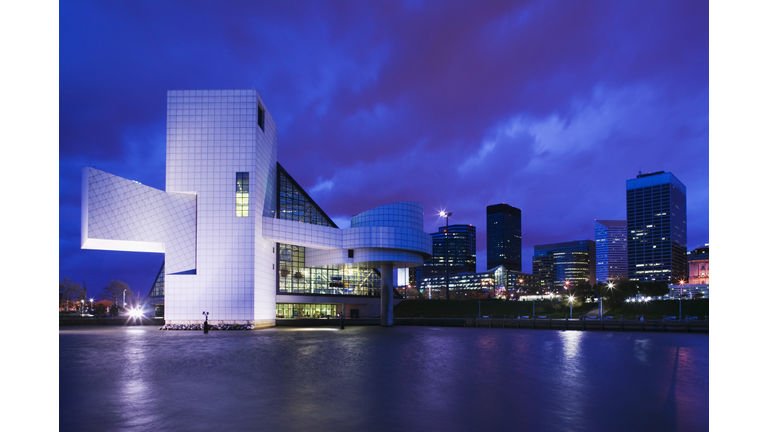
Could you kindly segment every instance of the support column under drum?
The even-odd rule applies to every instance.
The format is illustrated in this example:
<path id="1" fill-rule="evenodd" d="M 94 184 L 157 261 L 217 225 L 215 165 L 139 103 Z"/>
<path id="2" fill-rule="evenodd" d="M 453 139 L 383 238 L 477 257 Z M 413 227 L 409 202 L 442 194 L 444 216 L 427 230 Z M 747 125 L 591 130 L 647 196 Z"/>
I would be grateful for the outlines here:
<path id="1" fill-rule="evenodd" d="M 381 325 L 386 327 L 393 326 L 393 265 L 390 263 L 383 263 L 381 270 Z"/>

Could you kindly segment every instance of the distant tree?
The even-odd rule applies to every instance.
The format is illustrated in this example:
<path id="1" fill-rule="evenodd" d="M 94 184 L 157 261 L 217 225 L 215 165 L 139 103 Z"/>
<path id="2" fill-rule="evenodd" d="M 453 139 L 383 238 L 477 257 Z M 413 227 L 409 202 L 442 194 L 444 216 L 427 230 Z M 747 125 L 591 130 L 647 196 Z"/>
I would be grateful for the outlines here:
<path id="1" fill-rule="evenodd" d="M 135 303 L 134 294 L 127 284 L 119 280 L 115 281 L 111 279 L 107 286 L 103 287 L 102 291 L 99 295 L 101 299 L 114 301 L 117 304 L 122 304 L 124 290 L 125 292 L 125 302 L 130 305 Z"/>
<path id="2" fill-rule="evenodd" d="M 103 303 L 99 303 L 94 306 L 94 314 L 98 316 L 101 316 L 106 314 L 107 312 L 107 308 Z"/>
<path id="3" fill-rule="evenodd" d="M 626 280 L 620 280 L 610 283 L 612 284 L 603 284 L 598 290 L 600 294 L 608 303 L 611 309 L 615 309 L 620 304 L 625 301 L 627 297 L 634 296 L 637 291 L 636 283 Z"/>
<path id="4" fill-rule="evenodd" d="M 85 290 L 81 285 L 70 280 L 69 278 L 65 277 L 59 282 L 60 304 L 60 309 L 67 309 L 72 307 L 76 301 L 84 300 L 85 296 Z"/>
<path id="5" fill-rule="evenodd" d="M 560 299 L 556 298 L 553 297 L 550 301 L 551 303 L 552 310 L 559 311 L 564 305 L 569 303 L 563 303 Z"/>
<path id="6" fill-rule="evenodd" d="M 667 282 L 659 281 L 654 282 L 643 282 L 638 284 L 639 286 L 640 294 L 647 296 L 653 296 L 653 297 L 665 295 L 669 293 L 669 285 Z"/>
<path id="7" fill-rule="evenodd" d="M 509 300 L 511 299 L 513 294 L 511 289 L 502 289 L 498 294 L 498 298 L 500 298 L 505 300 Z"/>
<path id="8" fill-rule="evenodd" d="M 489 299 L 488 294 L 485 290 L 481 289 L 476 289 L 474 290 L 469 290 L 467 293 L 470 300 L 484 300 Z"/>
<path id="9" fill-rule="evenodd" d="M 586 301 L 589 298 L 593 297 L 599 290 L 599 283 L 594 287 L 586 281 L 578 281 L 575 285 L 569 292 L 582 302 Z"/>
<path id="10" fill-rule="evenodd" d="M 618 280 L 614 282 L 614 287 L 626 297 L 633 297 L 638 294 L 642 294 L 641 283 L 636 281 L 630 281 L 625 279 L 623 280 Z"/>

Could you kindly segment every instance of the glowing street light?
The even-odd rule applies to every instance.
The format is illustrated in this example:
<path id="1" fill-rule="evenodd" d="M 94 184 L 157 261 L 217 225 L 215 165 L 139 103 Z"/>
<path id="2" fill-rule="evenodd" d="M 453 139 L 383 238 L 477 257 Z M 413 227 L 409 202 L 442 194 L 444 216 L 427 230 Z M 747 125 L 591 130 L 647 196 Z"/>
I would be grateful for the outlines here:
<path id="1" fill-rule="evenodd" d="M 449 226 L 449 218 L 452 214 L 452 212 L 448 212 L 441 210 L 439 214 L 440 217 L 446 217 L 445 246 L 445 264 L 446 286 L 446 300 L 449 300 L 449 281 L 448 268 L 449 246 L 448 234 L 447 230 Z"/>
<path id="2" fill-rule="evenodd" d="M 600 299 L 600 319 L 603 319 L 603 297 L 601 294 Z M 608 282 L 608 289 L 611 290 L 613 289 L 613 282 Z"/>
<path id="3" fill-rule="evenodd" d="M 572 311 L 574 296 L 572 295 L 569 296 L 570 306 L 570 318 L 572 318 Z"/>
<path id="4" fill-rule="evenodd" d="M 682 314 L 681 310 L 682 304 L 682 296 L 684 281 L 682 278 L 679 282 L 680 287 L 679 300 L 679 320 L 682 320 Z"/>

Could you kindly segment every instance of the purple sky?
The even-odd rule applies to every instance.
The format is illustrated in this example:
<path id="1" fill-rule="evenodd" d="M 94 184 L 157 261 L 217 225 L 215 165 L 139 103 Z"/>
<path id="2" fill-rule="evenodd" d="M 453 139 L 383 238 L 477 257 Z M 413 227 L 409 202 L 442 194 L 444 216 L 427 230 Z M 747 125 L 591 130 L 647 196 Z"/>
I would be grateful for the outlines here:
<path id="1" fill-rule="evenodd" d="M 453 211 L 451 222 L 477 225 L 478 271 L 486 269 L 485 206 L 503 202 L 522 208 L 523 271 L 530 272 L 533 245 L 594 238 L 594 219 L 625 219 L 625 181 L 640 172 L 670 171 L 688 187 L 688 250 L 709 242 L 709 31 L 707 2 L 690 1 L 372 2 L 148 2 L 60 2 L 59 113 L 59 276 L 85 283 L 94 295 L 111 279 L 121 279 L 145 297 L 164 258 L 159 254 L 80 250 L 80 170 L 87 165 L 161 189 L 165 188 L 165 107 L 167 89 L 257 89 L 278 126 L 278 160 L 342 228 L 353 214 L 395 201 L 420 201 L 425 208 L 425 231 L 432 232 L 440 225 L 439 209 Z"/>

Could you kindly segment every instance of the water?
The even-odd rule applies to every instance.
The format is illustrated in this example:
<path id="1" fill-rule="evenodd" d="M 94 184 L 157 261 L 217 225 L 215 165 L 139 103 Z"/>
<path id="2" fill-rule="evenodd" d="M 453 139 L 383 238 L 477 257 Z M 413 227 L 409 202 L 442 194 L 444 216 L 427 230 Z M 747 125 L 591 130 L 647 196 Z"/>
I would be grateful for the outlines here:
<path id="1" fill-rule="evenodd" d="M 676 333 L 598 332 L 464 328 L 393 327 L 348 327 L 344 330 L 278 328 L 256 331 L 220 331 L 214 332 L 160 331 L 153 327 L 98 328 L 62 328 L 59 333 L 60 425 L 61 431 L 119 431 L 123 430 L 200 431 L 286 430 L 291 431 L 464 431 L 487 430 L 559 431 L 695 431 L 708 429 L 709 335 Z"/>

